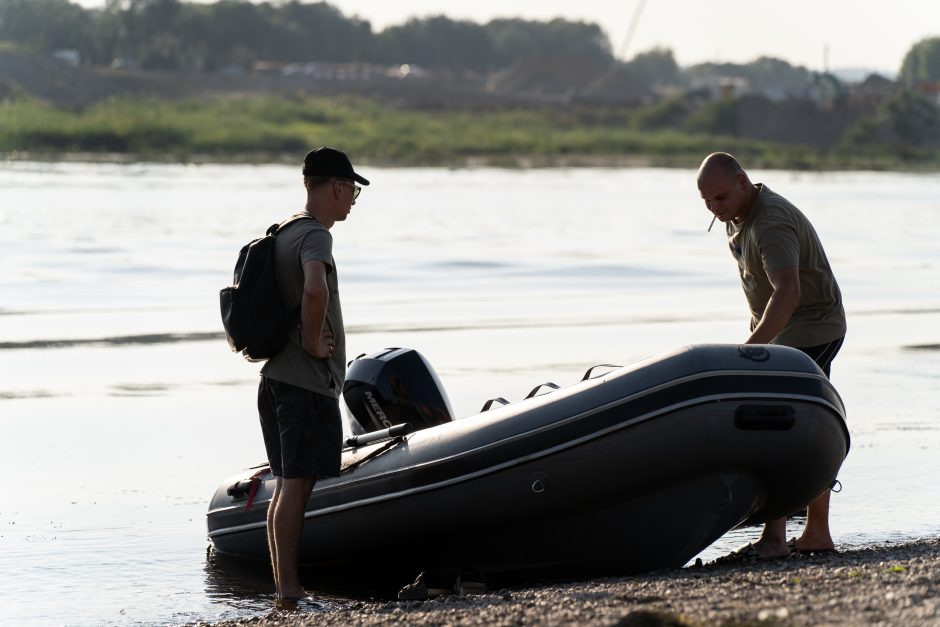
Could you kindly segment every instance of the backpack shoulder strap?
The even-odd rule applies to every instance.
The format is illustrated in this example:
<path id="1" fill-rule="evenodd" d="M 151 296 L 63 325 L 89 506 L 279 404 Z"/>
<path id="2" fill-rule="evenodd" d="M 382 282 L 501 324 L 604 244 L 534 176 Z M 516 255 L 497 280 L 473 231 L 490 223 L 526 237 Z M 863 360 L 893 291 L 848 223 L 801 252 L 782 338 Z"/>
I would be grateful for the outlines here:
<path id="1" fill-rule="evenodd" d="M 276 235 L 281 231 L 290 225 L 303 220 L 314 220 L 316 219 L 308 214 L 297 214 L 280 223 L 271 225 L 266 231 L 266 235 Z"/>

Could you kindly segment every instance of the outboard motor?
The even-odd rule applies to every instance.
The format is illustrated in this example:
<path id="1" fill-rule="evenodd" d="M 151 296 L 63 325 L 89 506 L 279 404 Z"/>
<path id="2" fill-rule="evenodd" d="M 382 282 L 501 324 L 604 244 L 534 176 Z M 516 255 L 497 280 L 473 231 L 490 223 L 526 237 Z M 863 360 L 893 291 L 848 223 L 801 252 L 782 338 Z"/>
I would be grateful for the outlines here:
<path id="1" fill-rule="evenodd" d="M 365 434 L 407 422 L 414 431 L 453 421 L 453 413 L 448 397 L 434 370 L 425 358 L 415 350 L 404 348 L 387 348 L 381 351 L 357 358 L 349 364 L 343 389 L 344 402 L 352 415 L 352 427 L 360 427 Z"/>

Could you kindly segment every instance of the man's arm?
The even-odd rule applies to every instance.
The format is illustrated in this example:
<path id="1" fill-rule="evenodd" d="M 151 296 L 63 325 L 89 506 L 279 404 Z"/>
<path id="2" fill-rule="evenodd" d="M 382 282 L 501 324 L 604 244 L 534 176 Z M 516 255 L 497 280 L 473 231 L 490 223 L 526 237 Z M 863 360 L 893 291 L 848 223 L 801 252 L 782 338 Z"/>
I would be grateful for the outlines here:
<path id="1" fill-rule="evenodd" d="M 748 344 L 767 344 L 783 330 L 800 301 L 801 294 L 798 267 L 794 266 L 777 271 L 767 276 L 774 290 L 760 320 L 747 340 Z"/>
<path id="2" fill-rule="evenodd" d="M 304 280 L 300 319 L 302 345 L 305 351 L 313 357 L 322 359 L 329 358 L 332 354 L 333 341 L 332 334 L 324 327 L 327 305 L 329 301 L 329 292 L 326 275 L 326 264 L 320 261 L 308 261 L 303 264 Z"/>

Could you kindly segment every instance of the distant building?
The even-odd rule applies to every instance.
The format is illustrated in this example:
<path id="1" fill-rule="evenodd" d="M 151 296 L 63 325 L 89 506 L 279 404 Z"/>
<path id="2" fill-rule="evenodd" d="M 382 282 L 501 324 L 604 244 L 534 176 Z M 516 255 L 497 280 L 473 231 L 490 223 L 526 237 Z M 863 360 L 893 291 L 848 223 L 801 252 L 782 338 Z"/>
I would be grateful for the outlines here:
<path id="1" fill-rule="evenodd" d="M 428 72 L 422 68 L 412 64 L 402 64 L 398 67 L 393 66 L 386 69 L 385 75 L 391 78 L 418 78 L 427 76 Z"/>
<path id="2" fill-rule="evenodd" d="M 749 83 L 746 79 L 739 77 L 720 76 L 716 75 L 694 80 L 691 85 L 689 91 L 699 96 L 707 93 L 711 100 L 731 100 L 750 93 L 750 87 Z"/>
<path id="3" fill-rule="evenodd" d="M 257 61 L 251 65 L 251 73 L 258 75 L 274 75 L 286 77 L 306 77 L 313 80 L 334 81 L 366 81 L 384 78 L 393 78 L 398 79 L 422 77 L 427 76 L 427 71 L 416 66 L 407 64 L 388 67 L 383 65 L 366 63 L 344 63 L 326 62 L 290 63 L 267 61 Z"/>
<path id="4" fill-rule="evenodd" d="M 81 64 L 81 56 L 78 50 L 74 49 L 58 49 L 52 52 L 52 57 L 56 60 L 70 67 L 79 67 Z"/>
<path id="5" fill-rule="evenodd" d="M 251 67 L 251 73 L 259 75 L 282 75 L 284 69 L 290 65 L 288 63 L 272 61 L 255 61 Z"/>
<path id="6" fill-rule="evenodd" d="M 137 66 L 136 62 L 133 58 L 127 57 L 119 57 L 114 59 L 113 59 L 110 65 L 111 69 L 135 69 Z"/>
<path id="7" fill-rule="evenodd" d="M 899 83 L 881 75 L 873 73 L 857 84 L 851 87 L 849 95 L 849 102 L 852 107 L 866 111 L 873 111 L 879 108 L 883 102 L 899 90 Z"/>

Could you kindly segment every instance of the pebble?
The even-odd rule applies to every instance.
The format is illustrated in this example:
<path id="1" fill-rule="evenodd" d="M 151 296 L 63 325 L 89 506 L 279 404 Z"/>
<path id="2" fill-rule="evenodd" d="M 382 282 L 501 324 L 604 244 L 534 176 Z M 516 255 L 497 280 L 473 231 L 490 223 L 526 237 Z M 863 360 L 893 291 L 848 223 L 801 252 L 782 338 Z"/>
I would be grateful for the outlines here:
<path id="1" fill-rule="evenodd" d="M 615 577 L 550 585 L 522 586 L 478 596 L 444 596 L 437 602 L 351 602 L 337 604 L 326 610 L 264 616 L 218 624 L 226 627 L 246 626 L 269 627 L 343 626 L 372 627 L 385 625 L 444 626 L 475 625 L 525 627 L 547 625 L 573 625 L 679 627 L 704 624 L 869 625 L 940 625 L 940 605 L 935 601 L 940 583 L 940 539 L 917 542 L 861 549 L 825 556 L 792 558 L 765 564 L 733 565 L 702 569 L 686 569 L 629 577 Z"/>

